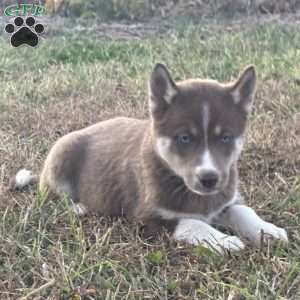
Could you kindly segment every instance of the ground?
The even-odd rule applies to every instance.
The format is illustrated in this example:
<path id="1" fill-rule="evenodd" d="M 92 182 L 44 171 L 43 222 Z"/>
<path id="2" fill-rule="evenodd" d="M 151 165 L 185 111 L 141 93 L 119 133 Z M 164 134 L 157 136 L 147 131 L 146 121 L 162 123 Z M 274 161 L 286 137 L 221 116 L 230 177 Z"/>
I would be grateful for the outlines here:
<path id="1" fill-rule="evenodd" d="M 206 21 L 196 24 L 182 19 L 172 24 L 120 25 L 101 25 L 85 21 L 76 25 L 64 19 L 47 19 L 47 32 L 38 48 L 12 48 L 5 34 L 0 35 L 0 254 L 0 299 L 105 299 L 300 299 L 300 140 L 300 41 L 299 18 L 294 16 L 285 18 L 275 17 L 264 19 L 255 16 L 231 22 Z M 239 163 L 242 193 L 249 204 L 265 219 L 287 229 L 290 241 L 287 247 L 279 244 L 269 245 L 256 249 L 248 247 L 239 254 L 220 257 L 199 246 L 195 247 L 173 241 L 166 233 L 152 241 L 142 240 L 138 234 L 138 225 L 121 220 L 110 220 L 99 216 L 77 218 L 67 206 L 68 199 L 45 203 L 34 185 L 22 192 L 8 192 L 7 187 L 10 176 L 22 167 L 38 172 L 53 142 L 66 133 L 116 115 L 147 117 L 147 80 L 155 62 L 165 62 L 176 79 L 199 77 L 228 81 L 236 77 L 242 68 L 249 64 L 256 64 L 258 79 L 258 90 L 248 129 L 245 148 Z"/>

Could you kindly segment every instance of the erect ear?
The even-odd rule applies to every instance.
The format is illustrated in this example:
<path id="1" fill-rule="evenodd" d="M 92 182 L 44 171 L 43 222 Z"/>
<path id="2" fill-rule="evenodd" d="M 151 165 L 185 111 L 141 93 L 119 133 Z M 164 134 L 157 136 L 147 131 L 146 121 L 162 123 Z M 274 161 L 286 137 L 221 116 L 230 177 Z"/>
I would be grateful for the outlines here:
<path id="1" fill-rule="evenodd" d="M 149 89 L 149 101 L 150 111 L 152 115 L 158 114 L 164 112 L 171 103 L 173 99 L 178 92 L 178 90 L 175 83 L 172 79 L 166 67 L 162 64 L 157 63 L 155 66 L 150 78 Z"/>
<path id="2" fill-rule="evenodd" d="M 231 94 L 233 98 L 235 104 L 240 106 L 246 113 L 250 112 L 255 93 L 256 87 L 256 75 L 255 68 L 253 65 L 246 67 L 242 72 L 239 77 L 236 81 L 231 87 Z"/>

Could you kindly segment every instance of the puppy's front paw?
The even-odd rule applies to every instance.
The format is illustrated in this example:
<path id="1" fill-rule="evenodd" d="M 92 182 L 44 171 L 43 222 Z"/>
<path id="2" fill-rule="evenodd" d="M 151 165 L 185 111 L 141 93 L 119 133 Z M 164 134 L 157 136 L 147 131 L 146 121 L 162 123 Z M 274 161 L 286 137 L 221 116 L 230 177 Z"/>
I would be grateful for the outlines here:
<path id="1" fill-rule="evenodd" d="M 219 253 L 223 255 L 227 253 L 228 252 L 237 252 L 243 250 L 245 247 L 244 243 L 237 237 L 235 236 L 222 235 L 224 236 L 217 238 L 219 239 L 210 239 L 205 241 L 205 242 L 209 248 L 212 248 Z"/>
<path id="2" fill-rule="evenodd" d="M 217 230 L 210 225 L 202 221 L 193 219 L 181 219 L 178 224 L 173 235 L 176 240 L 183 240 L 191 244 L 196 245 L 201 244 L 210 249 L 222 255 L 226 254 L 228 252 L 236 252 L 242 250 L 245 246 L 243 242 L 239 238 L 235 236 L 230 236 L 223 233 Z"/>
<path id="3" fill-rule="evenodd" d="M 267 243 L 268 241 L 273 240 L 278 240 L 286 244 L 288 243 L 288 237 L 285 229 L 278 227 L 275 225 L 271 223 L 267 222 L 264 222 L 257 228 L 256 233 L 255 239 L 254 241 L 257 246 L 260 246 L 261 242 Z"/>

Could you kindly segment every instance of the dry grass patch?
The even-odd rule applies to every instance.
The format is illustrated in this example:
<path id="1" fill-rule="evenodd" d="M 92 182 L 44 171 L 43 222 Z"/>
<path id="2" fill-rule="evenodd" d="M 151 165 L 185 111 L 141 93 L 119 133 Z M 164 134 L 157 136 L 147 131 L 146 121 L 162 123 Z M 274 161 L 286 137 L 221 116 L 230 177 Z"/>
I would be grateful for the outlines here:
<path id="1" fill-rule="evenodd" d="M 12 51 L 4 40 L 0 40 L 0 72 L 1 76 L 0 113 L 0 298 L 5 299 L 19 299 L 26 296 L 30 299 L 232 299 L 296 299 L 300 298 L 300 238 L 299 234 L 300 208 L 299 101 L 300 87 L 297 81 L 300 77 L 299 31 L 272 24 L 241 32 L 222 31 L 202 37 L 208 28 L 190 27 L 164 39 L 122 42 L 112 42 L 77 36 L 49 37 L 41 47 L 32 52 L 22 48 L 18 53 Z M 267 220 L 287 228 L 290 240 L 289 246 L 285 248 L 278 244 L 255 250 L 248 248 L 239 255 L 222 258 L 203 248 L 174 243 L 166 233 L 151 242 L 140 239 L 138 224 L 95 216 L 88 218 L 78 218 L 70 211 L 67 199 L 45 203 L 34 186 L 22 192 L 11 193 L 6 190 L 9 177 L 22 166 L 38 171 L 52 143 L 65 133 L 116 115 L 143 117 L 147 115 L 146 80 L 155 61 L 166 62 L 177 78 L 196 77 L 211 77 L 222 80 L 228 80 L 236 76 L 240 68 L 249 63 L 256 63 L 259 76 L 259 85 L 254 112 L 250 121 L 246 147 L 240 162 L 242 191 L 246 199 Z"/>

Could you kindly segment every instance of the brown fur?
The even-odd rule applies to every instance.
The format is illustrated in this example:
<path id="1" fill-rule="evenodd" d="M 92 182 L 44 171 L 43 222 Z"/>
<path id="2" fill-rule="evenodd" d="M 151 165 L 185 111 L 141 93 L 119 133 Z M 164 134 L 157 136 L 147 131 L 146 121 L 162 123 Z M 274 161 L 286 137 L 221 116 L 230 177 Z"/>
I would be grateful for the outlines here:
<path id="1" fill-rule="evenodd" d="M 194 127 L 201 140 L 201 120 L 198 116 L 202 101 L 207 101 L 211 104 L 212 125 L 218 120 L 223 120 L 223 125 L 230 124 L 230 128 L 235 136 L 241 136 L 245 128 L 247 114 L 243 101 L 238 105 L 234 105 L 231 93 L 239 84 L 223 85 L 211 81 L 191 80 L 175 84 L 170 78 L 162 78 L 155 70 L 151 78 L 150 87 L 152 94 L 150 98 L 151 120 L 141 120 L 125 118 L 117 118 L 102 122 L 81 130 L 69 134 L 61 138 L 52 148 L 45 162 L 40 178 L 40 190 L 54 192 L 58 195 L 65 194 L 71 197 L 74 202 L 79 202 L 85 205 L 89 212 L 95 212 L 104 215 L 133 217 L 144 221 L 150 228 L 151 233 L 156 232 L 162 225 L 173 231 L 177 221 L 162 220 L 156 212 L 157 207 L 166 208 L 176 212 L 209 214 L 225 204 L 231 200 L 236 189 L 238 177 L 235 161 L 230 167 L 228 178 L 220 192 L 214 195 L 204 196 L 199 195 L 189 190 L 181 177 L 176 175 L 164 160 L 155 152 L 155 142 L 158 136 L 163 135 L 171 136 L 174 129 Z M 172 106 L 166 100 L 166 93 L 168 88 L 176 90 L 176 95 L 171 94 Z M 192 155 L 187 155 L 186 165 L 193 162 Z M 167 71 L 163 70 L 165 76 L 169 77 Z M 248 96 L 243 94 L 246 102 Z"/>

